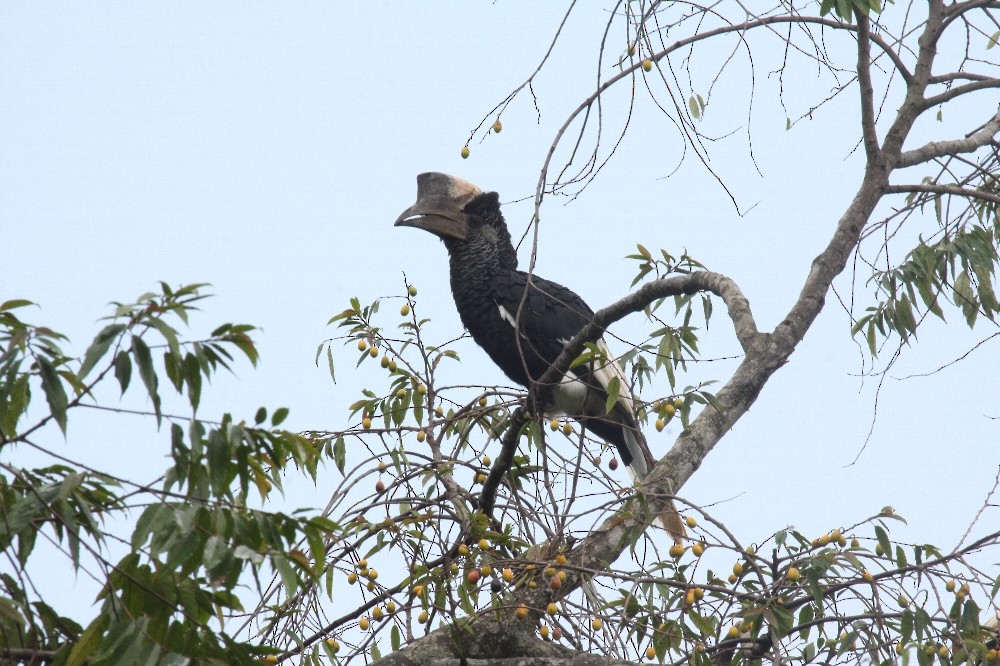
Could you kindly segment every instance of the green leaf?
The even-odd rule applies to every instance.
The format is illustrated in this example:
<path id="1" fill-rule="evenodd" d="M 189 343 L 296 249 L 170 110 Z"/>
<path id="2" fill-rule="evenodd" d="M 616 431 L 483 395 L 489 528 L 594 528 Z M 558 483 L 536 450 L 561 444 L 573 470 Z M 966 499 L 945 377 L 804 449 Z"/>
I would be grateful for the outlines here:
<path id="1" fill-rule="evenodd" d="M 606 414 L 610 413 L 618 401 L 620 394 L 620 380 L 618 376 L 614 376 L 608 383 L 606 389 L 608 397 L 607 397 L 605 406 Z"/>
<path id="2" fill-rule="evenodd" d="M 82 380 L 90 372 L 107 352 L 111 345 L 126 328 L 126 324 L 112 324 L 107 326 L 100 332 L 97 335 L 85 353 L 78 376 Z"/>
<path id="3" fill-rule="evenodd" d="M 988 40 L 986 48 L 987 50 L 992 48 L 997 45 L 1000 40 L 1000 30 L 998 30 L 992 34 Z M 6 308 L 0 308 L 1 310 Z"/>
<path id="4" fill-rule="evenodd" d="M 698 101 L 693 94 L 689 99 L 689 109 L 692 115 L 695 119 L 699 119 L 701 116 L 701 110 L 699 107 Z"/>
<path id="5" fill-rule="evenodd" d="M 134 335 L 132 339 L 132 350 L 142 380 L 152 401 L 158 425 L 162 419 L 160 398 L 158 394 L 158 378 L 153 363 L 149 347 L 141 337 Z"/>
<path id="6" fill-rule="evenodd" d="M 87 662 L 89 658 L 96 650 L 100 644 L 103 635 L 108 626 L 110 619 L 107 615 L 102 614 L 93 620 L 70 651 L 66 661 L 66 666 L 81 666 Z"/>
<path id="7" fill-rule="evenodd" d="M 35 305 L 35 303 L 29 300 L 23 299 L 11 299 L 0 304 L 0 311 L 7 311 L 31 305 Z"/>
<path id="8" fill-rule="evenodd" d="M 116 354 L 114 363 L 115 369 L 115 376 L 120 385 L 122 394 L 127 390 L 130 382 L 132 370 L 132 365 L 130 357 L 126 350 L 121 350 Z"/>
<path id="9" fill-rule="evenodd" d="M 875 526 L 875 531 L 878 542 L 880 544 L 884 556 L 891 557 L 892 552 L 892 547 L 885 529 L 880 526 Z"/>
<path id="10" fill-rule="evenodd" d="M 333 446 L 333 451 L 335 463 L 339 471 L 343 474 L 345 473 L 346 455 L 346 445 L 343 436 L 338 436 Z"/>
<path id="11" fill-rule="evenodd" d="M 279 426 L 287 417 L 289 413 L 289 409 L 284 407 L 276 409 L 272 416 L 271 423 L 273 427 Z"/>
<path id="12" fill-rule="evenodd" d="M 64 434 L 66 433 L 67 423 L 66 413 L 68 405 L 68 399 L 60 376 L 54 365 L 46 357 L 38 356 L 39 371 L 43 388 L 53 417 Z"/>
<path id="13" fill-rule="evenodd" d="M 266 408 L 262 406 L 257 409 L 255 416 L 255 425 L 259 425 L 265 421 L 267 417 L 267 412 Z"/>

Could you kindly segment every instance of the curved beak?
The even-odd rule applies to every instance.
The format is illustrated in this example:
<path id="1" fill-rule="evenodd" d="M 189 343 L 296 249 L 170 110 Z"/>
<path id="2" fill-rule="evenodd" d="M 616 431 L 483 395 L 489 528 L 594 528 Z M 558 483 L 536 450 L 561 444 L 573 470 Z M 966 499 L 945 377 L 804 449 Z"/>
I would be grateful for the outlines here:
<path id="1" fill-rule="evenodd" d="M 417 201 L 403 212 L 395 221 L 394 226 L 410 226 L 428 231 L 443 239 L 450 238 L 462 241 L 466 239 L 468 232 L 468 217 L 463 211 L 466 205 L 482 192 L 478 187 L 462 179 L 442 173 L 430 172 L 417 175 L 418 191 Z"/>
<path id="2" fill-rule="evenodd" d="M 468 226 L 464 214 L 451 207 L 439 207 L 424 205 L 417 203 L 404 211 L 396 220 L 394 226 L 406 226 L 418 228 L 432 233 L 442 238 L 453 238 L 459 240 L 465 240 L 468 230 Z"/>

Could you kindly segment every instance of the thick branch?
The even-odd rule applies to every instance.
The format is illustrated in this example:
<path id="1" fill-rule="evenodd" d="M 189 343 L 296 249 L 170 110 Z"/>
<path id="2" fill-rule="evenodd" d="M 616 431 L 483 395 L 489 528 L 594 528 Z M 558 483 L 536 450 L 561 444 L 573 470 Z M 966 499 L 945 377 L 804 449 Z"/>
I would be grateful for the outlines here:
<path id="1" fill-rule="evenodd" d="M 913 166 L 930 161 L 937 158 L 963 153 L 971 153 L 989 144 L 1000 131 L 1000 107 L 990 120 L 978 131 L 963 139 L 930 142 L 919 148 L 901 153 L 897 161 L 897 168 L 903 168 Z"/>
<path id="2" fill-rule="evenodd" d="M 573 360 L 579 356 L 586 343 L 595 341 L 602 336 L 608 326 L 630 314 L 643 310 L 656 300 L 677 295 L 710 292 L 720 297 L 726 305 L 738 339 L 745 352 L 760 335 L 748 301 L 736 283 L 723 275 L 706 271 L 701 271 L 687 275 L 657 280 L 646 284 L 635 292 L 596 313 L 590 323 L 578 332 L 544 374 L 536 382 L 530 399 L 533 404 L 546 404 L 551 397 L 551 393 Z M 482 511 L 487 515 L 491 515 L 497 492 L 504 476 L 511 466 L 523 426 L 529 415 L 522 409 L 518 409 L 511 418 L 504 436 L 500 453 L 497 457 L 482 490 L 480 504 Z"/>
<path id="3" fill-rule="evenodd" d="M 876 129 L 876 125 L 873 99 L 874 93 L 871 77 L 870 40 L 870 26 L 868 16 L 856 9 L 858 44 L 858 61 L 857 66 L 861 105 L 861 122 L 864 145 L 868 164 L 881 164 L 882 160 Z"/>

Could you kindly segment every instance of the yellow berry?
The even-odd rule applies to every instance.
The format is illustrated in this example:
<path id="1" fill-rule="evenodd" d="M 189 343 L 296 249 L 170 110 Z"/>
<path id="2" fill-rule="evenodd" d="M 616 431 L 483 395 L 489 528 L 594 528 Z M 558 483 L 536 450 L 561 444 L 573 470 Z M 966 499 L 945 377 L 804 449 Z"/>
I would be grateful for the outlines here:
<path id="1" fill-rule="evenodd" d="M 685 518 L 685 522 L 687 526 L 687 527 L 692 528 L 696 527 L 697 523 L 697 519 L 692 516 L 688 516 Z"/>
<path id="2" fill-rule="evenodd" d="M 423 596 L 424 592 L 424 585 L 417 585 L 412 588 L 412 595 L 419 598 Z"/>
<path id="3" fill-rule="evenodd" d="M 677 543 L 670 547 L 668 552 L 671 557 L 676 560 L 680 559 L 683 555 L 686 549 L 682 544 Z"/>
<path id="4" fill-rule="evenodd" d="M 695 587 L 691 589 L 693 590 L 694 596 L 696 600 L 700 600 L 704 598 L 704 590 L 699 587 Z"/>
<path id="5" fill-rule="evenodd" d="M 954 592 L 956 588 L 956 584 L 954 580 L 949 580 L 946 584 L 946 590 L 949 592 Z"/>
<path id="6" fill-rule="evenodd" d="M 464 146 L 461 150 L 460 154 L 463 159 L 467 159 L 470 155 L 470 151 L 468 146 Z"/>
<path id="7" fill-rule="evenodd" d="M 675 415 L 676 409 L 672 403 L 666 403 L 663 408 L 664 416 L 669 419 Z"/>
<path id="8" fill-rule="evenodd" d="M 397 607 L 395 603 L 395 602 L 390 600 L 386 605 L 386 611 L 391 614 L 395 612 Z"/>
<path id="9" fill-rule="evenodd" d="M 380 364 L 382 368 L 388 368 L 390 361 L 389 357 L 387 356 L 383 356 L 381 361 Z"/>
<path id="10" fill-rule="evenodd" d="M 366 617 L 362 617 L 359 621 L 359 628 L 364 631 L 368 630 L 370 623 L 369 619 Z"/>
<path id="11" fill-rule="evenodd" d="M 554 602 L 550 602 L 547 607 L 546 610 L 548 614 L 553 616 L 558 614 L 559 610 L 558 605 Z"/>
<path id="12" fill-rule="evenodd" d="M 358 577 L 356 573 L 352 572 L 347 576 L 348 583 L 354 585 L 357 581 Z"/>
<path id="13" fill-rule="evenodd" d="M 831 540 L 831 538 L 829 534 L 819 537 L 818 541 L 821 546 L 824 546 L 829 544 Z"/>
<path id="14" fill-rule="evenodd" d="M 862 576 L 863 580 L 870 583 L 874 581 L 874 577 L 872 573 L 866 570 L 862 572 Z"/>
<path id="15" fill-rule="evenodd" d="M 570 435 L 573 431 L 572 426 L 569 422 L 565 422 L 564 424 L 563 422 L 562 430 L 565 435 Z"/>
<path id="16" fill-rule="evenodd" d="M 683 398 L 678 397 L 673 400 L 673 404 L 675 408 L 675 409 L 679 410 L 683 408 L 684 404 L 684 402 Z"/>
<path id="17" fill-rule="evenodd" d="M 416 435 L 416 437 L 417 441 L 423 443 L 426 439 L 426 432 L 423 430 L 419 430 Z"/>
<path id="18" fill-rule="evenodd" d="M 418 292 L 416 287 L 414 285 L 410 285 L 408 288 L 408 292 L 411 297 L 416 296 Z"/>
<path id="19" fill-rule="evenodd" d="M 477 473 L 475 478 L 475 482 L 481 484 L 485 484 L 488 479 L 487 474 L 483 473 Z"/>
<path id="20" fill-rule="evenodd" d="M 358 569 L 364 570 L 368 568 L 368 563 L 366 559 L 362 559 L 358 561 L 356 565 Z"/>
<path id="21" fill-rule="evenodd" d="M 602 629 L 603 623 L 601 618 L 594 617 L 592 621 L 592 627 L 596 632 Z"/>
<path id="22" fill-rule="evenodd" d="M 731 573 L 728 577 L 728 581 L 731 585 L 732 584 L 736 583 L 738 579 L 736 575 Z"/>
<path id="23" fill-rule="evenodd" d="M 557 420 L 555 419 L 551 419 L 549 424 L 550 430 L 554 432 L 558 430 L 559 428 L 559 424 Z"/>
<path id="24" fill-rule="evenodd" d="M 694 604 L 697 599 L 694 589 L 689 589 L 686 593 L 684 602 L 685 606 L 690 606 Z"/>
<path id="25" fill-rule="evenodd" d="M 458 554 L 462 556 L 467 556 L 470 552 L 468 548 L 465 544 L 463 544 L 459 546 L 458 550 Z"/>
<path id="26" fill-rule="evenodd" d="M 700 557 L 704 552 L 705 548 L 703 544 L 699 542 L 692 545 L 691 549 L 692 553 L 695 557 Z"/>
<path id="27" fill-rule="evenodd" d="M 904 608 L 908 606 L 908 600 L 905 595 L 900 594 L 897 600 L 898 605 L 902 608 Z"/>
<path id="28" fill-rule="evenodd" d="M 420 395 L 425 395 L 427 391 L 427 387 L 423 384 L 419 384 L 417 387 L 417 393 Z"/>
<path id="29" fill-rule="evenodd" d="M 360 339 L 357 344 L 357 347 L 359 351 L 365 351 L 367 348 L 367 341 L 364 339 Z"/>
<path id="30" fill-rule="evenodd" d="M 523 620 L 528 614 L 528 609 L 524 604 L 519 604 L 515 611 L 515 615 L 519 620 Z"/>
<path id="31" fill-rule="evenodd" d="M 654 647 L 651 645 L 646 648 L 645 655 L 648 660 L 653 660 L 656 656 L 656 652 Z"/>
<path id="32" fill-rule="evenodd" d="M 542 624 L 539 629 L 540 636 L 544 639 L 548 639 L 549 633 L 549 629 L 547 625 Z"/>
<path id="33" fill-rule="evenodd" d="M 373 580 L 377 579 L 378 575 L 378 574 L 377 570 L 373 569 L 369 569 L 367 573 L 367 577 L 371 580 Z"/>
<path id="34" fill-rule="evenodd" d="M 860 543 L 858 539 L 855 538 L 851 540 L 850 544 L 852 548 L 858 548 L 860 547 Z"/>
<path id="35" fill-rule="evenodd" d="M 488 550 L 489 548 L 489 543 L 487 539 L 484 538 L 479 541 L 478 545 L 481 550 Z"/>
<path id="36" fill-rule="evenodd" d="M 426 624 L 429 620 L 429 614 L 427 610 L 423 610 L 418 616 L 418 623 L 422 624 Z"/>
<path id="37" fill-rule="evenodd" d="M 902 655 L 904 651 L 904 647 L 902 643 L 897 643 L 895 646 L 895 652 L 900 655 Z"/>
<path id="38" fill-rule="evenodd" d="M 486 396 L 484 395 L 479 399 L 478 403 L 480 407 L 484 407 L 486 406 L 488 401 Z"/>
<path id="39" fill-rule="evenodd" d="M 493 572 L 493 567 L 488 564 L 483 564 L 481 567 L 481 572 L 483 576 L 491 576 Z"/>
<path id="40" fill-rule="evenodd" d="M 734 639 L 739 637 L 739 629 L 735 626 L 731 626 L 728 630 L 726 635 L 727 639 Z"/>
<path id="41" fill-rule="evenodd" d="M 513 578 L 513 571 L 509 568 L 504 568 L 502 572 L 502 577 L 505 582 L 511 582 Z"/>
<path id="42" fill-rule="evenodd" d="M 483 466 L 488 466 L 491 464 L 491 460 L 489 456 L 485 455 L 484 455 L 481 460 Z"/>
<path id="43" fill-rule="evenodd" d="M 567 573 L 564 571 L 558 571 L 556 575 L 556 578 L 562 582 L 566 582 L 565 581 L 567 577 Z"/>
<path id="44" fill-rule="evenodd" d="M 564 565 L 568 563 L 567 557 L 563 554 L 561 553 L 556 556 L 555 561 L 557 564 Z"/>
<path id="45" fill-rule="evenodd" d="M 401 307 L 400 311 L 400 315 L 405 317 L 405 316 L 409 315 L 410 311 L 410 307 L 409 304 L 405 304 Z"/>
<path id="46" fill-rule="evenodd" d="M 374 358 L 378 356 L 378 349 L 374 346 L 372 346 L 369 350 L 369 352 L 370 356 Z"/>
<path id="47" fill-rule="evenodd" d="M 742 563 L 736 562 L 733 566 L 733 573 L 737 576 L 742 576 L 744 569 Z"/>
<path id="48" fill-rule="evenodd" d="M 332 638 L 327 640 L 326 642 L 330 649 L 333 653 L 337 653 L 340 648 L 339 642 Z"/>
<path id="49" fill-rule="evenodd" d="M 375 590 L 375 582 L 373 581 L 369 581 L 366 585 L 366 589 L 371 592 Z"/>
<path id="50" fill-rule="evenodd" d="M 665 427 L 666 424 L 663 418 L 658 418 L 655 424 L 655 427 L 658 432 L 662 432 Z"/>
<path id="51" fill-rule="evenodd" d="M 502 124 L 501 122 L 498 118 L 493 125 L 492 128 L 495 133 L 498 133 L 502 131 Z"/>
<path id="52" fill-rule="evenodd" d="M 789 567 L 786 577 L 788 580 L 793 582 L 799 580 L 800 576 L 800 571 L 795 567 Z"/>
<path id="53" fill-rule="evenodd" d="M 745 548 L 745 552 L 750 555 L 756 554 L 756 550 L 755 546 L 751 545 Z"/>
<path id="54" fill-rule="evenodd" d="M 949 655 L 949 650 L 947 646 L 942 645 L 938 650 L 938 653 L 939 657 L 943 658 L 947 658 Z"/>
<path id="55" fill-rule="evenodd" d="M 649 59 L 644 59 L 642 62 L 642 66 L 643 70 L 647 72 L 651 71 L 652 67 L 652 61 Z"/>
<path id="56" fill-rule="evenodd" d="M 266 655 L 263 659 L 263 663 L 266 665 L 271 666 L 278 663 L 277 657 L 274 655 Z"/>
<path id="57" fill-rule="evenodd" d="M 383 616 L 383 611 L 381 607 L 376 606 L 372 612 L 374 620 L 379 621 Z"/>

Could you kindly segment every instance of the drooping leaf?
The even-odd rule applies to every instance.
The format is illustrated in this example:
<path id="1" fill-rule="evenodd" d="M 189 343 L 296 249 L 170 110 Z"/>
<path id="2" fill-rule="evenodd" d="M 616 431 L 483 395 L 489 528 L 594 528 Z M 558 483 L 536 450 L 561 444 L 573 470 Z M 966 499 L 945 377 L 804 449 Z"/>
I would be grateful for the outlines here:
<path id="1" fill-rule="evenodd" d="M 43 388 L 53 417 L 64 434 L 66 433 L 67 419 L 68 398 L 60 376 L 54 365 L 47 358 L 40 356 L 38 360 L 39 372 Z"/>
<path id="2" fill-rule="evenodd" d="M 83 380 L 107 352 L 111 345 L 126 328 L 125 324 L 110 324 L 100 331 L 86 351 L 78 375 L 79 379 Z"/>

